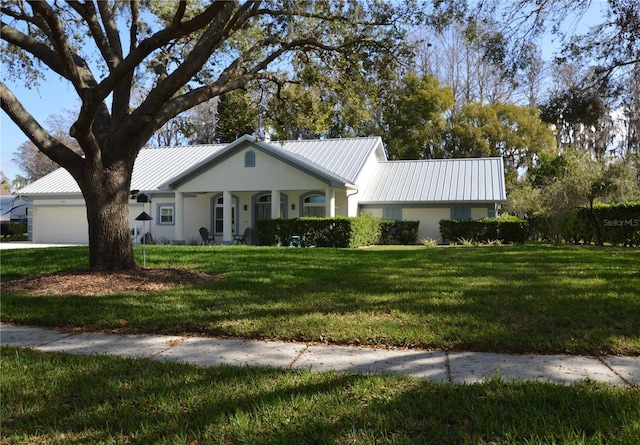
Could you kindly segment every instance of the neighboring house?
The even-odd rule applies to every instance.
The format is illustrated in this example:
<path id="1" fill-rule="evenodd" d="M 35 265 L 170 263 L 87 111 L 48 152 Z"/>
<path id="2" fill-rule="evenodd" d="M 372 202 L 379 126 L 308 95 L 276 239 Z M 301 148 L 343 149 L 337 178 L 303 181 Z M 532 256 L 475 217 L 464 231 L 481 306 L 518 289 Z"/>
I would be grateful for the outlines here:
<path id="1" fill-rule="evenodd" d="M 205 227 L 216 236 L 216 242 L 228 243 L 248 227 L 255 228 L 257 220 L 265 218 L 292 218 L 304 216 L 350 216 L 369 215 L 382 218 L 420 221 L 418 238 L 440 239 L 439 224 L 440 219 L 466 219 L 493 216 L 506 198 L 502 158 L 460 159 L 409 161 L 388 161 L 380 137 L 276 142 L 263 142 L 252 136 L 244 136 L 230 144 L 142 149 L 136 161 L 132 179 L 132 189 L 150 196 L 151 203 L 138 203 L 135 198 L 130 201 L 130 225 L 137 233 L 150 232 L 155 239 L 182 241 L 197 238 L 199 227 Z M 85 204 L 77 184 L 64 169 L 60 169 L 19 190 L 19 195 L 30 202 L 30 239 L 35 242 L 87 242 L 88 234 Z M 145 223 L 134 220 L 144 210 L 154 219 Z M 257 243 L 254 230 L 252 243 Z"/>

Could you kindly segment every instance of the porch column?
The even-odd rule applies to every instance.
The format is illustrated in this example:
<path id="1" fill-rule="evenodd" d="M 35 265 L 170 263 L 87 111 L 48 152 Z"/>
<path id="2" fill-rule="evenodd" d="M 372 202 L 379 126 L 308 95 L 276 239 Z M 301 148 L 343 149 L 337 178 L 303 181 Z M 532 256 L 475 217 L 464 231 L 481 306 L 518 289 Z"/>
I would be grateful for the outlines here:
<path id="1" fill-rule="evenodd" d="M 232 196 L 230 191 L 223 191 L 223 233 L 222 242 L 226 244 L 231 244 L 233 239 L 232 226 Z"/>
<path id="2" fill-rule="evenodd" d="M 327 217 L 334 217 L 336 216 L 335 209 L 335 189 L 331 188 L 327 188 L 325 192 L 326 214 Z"/>
<path id="3" fill-rule="evenodd" d="M 174 230 L 175 230 L 174 237 L 176 241 L 180 241 L 184 240 L 184 228 L 183 224 L 184 202 L 184 196 L 182 192 L 175 191 L 175 210 L 174 221 L 175 225 Z"/>
<path id="4" fill-rule="evenodd" d="M 279 190 L 271 190 L 271 219 L 277 219 L 281 217 L 281 195 Z"/>

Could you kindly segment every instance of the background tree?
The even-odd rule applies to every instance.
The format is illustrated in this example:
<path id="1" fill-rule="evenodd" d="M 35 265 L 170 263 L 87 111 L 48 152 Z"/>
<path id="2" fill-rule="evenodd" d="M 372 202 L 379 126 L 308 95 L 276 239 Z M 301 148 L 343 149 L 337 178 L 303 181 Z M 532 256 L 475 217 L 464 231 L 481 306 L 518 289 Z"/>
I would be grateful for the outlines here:
<path id="1" fill-rule="evenodd" d="M 216 136 L 217 118 L 219 98 L 217 97 L 196 106 L 187 112 L 192 126 L 193 131 L 189 140 L 189 144 L 212 144 L 216 143 Z"/>
<path id="2" fill-rule="evenodd" d="M 595 219 L 594 206 L 597 202 L 605 203 L 638 198 L 640 190 L 637 185 L 634 168 L 621 160 L 594 160 L 590 154 L 580 150 L 567 149 L 562 153 L 556 156 L 544 154 L 539 157 L 534 167 L 530 169 L 525 177 L 521 178 L 515 190 L 510 193 L 506 210 L 520 216 L 531 217 L 536 213 L 541 215 L 546 219 L 555 244 L 560 244 L 563 240 L 563 228 L 571 214 L 578 208 L 586 208 L 589 214 L 596 234 L 597 242 L 602 245 L 602 238 L 599 225 Z"/>
<path id="3" fill-rule="evenodd" d="M 57 75 L 71 84 L 81 101 L 81 108 L 68 134 L 81 146 L 82 156 L 39 124 L 5 83 L 0 83 L 1 108 L 43 153 L 69 171 L 79 185 L 86 202 L 89 233 L 89 262 L 92 269 L 116 270 L 137 268 L 129 238 L 128 203 L 132 169 L 138 152 L 158 129 L 183 112 L 209 100 L 257 81 L 287 82 L 287 71 L 269 71 L 270 67 L 285 67 L 291 54 L 304 53 L 321 65 L 337 57 L 345 63 L 336 66 L 346 69 L 364 70 L 378 59 L 388 57 L 402 45 L 405 32 L 421 17 L 421 3 L 412 1 L 359 3 L 351 1 L 311 2 L 268 1 L 170 2 L 113 2 L 88 0 L 84 2 L 3 1 L 0 34 L 3 43 L 1 55 L 7 78 L 22 79 L 28 84 L 35 82 L 44 70 Z M 132 107 L 132 90 L 136 84 L 149 89 L 140 106 Z"/>
<path id="4" fill-rule="evenodd" d="M 214 139 L 218 143 L 229 143 L 246 134 L 252 134 L 260 129 L 259 118 L 259 106 L 252 101 L 248 92 L 243 90 L 234 90 L 221 96 L 218 103 L 217 108 Z"/>
<path id="5" fill-rule="evenodd" d="M 498 102 L 484 105 L 478 103 L 465 105 L 459 114 L 453 119 L 448 139 L 449 157 L 477 157 L 500 156 L 504 158 L 506 172 L 510 182 L 516 179 L 518 169 L 530 167 L 539 154 L 555 152 L 555 144 L 553 132 L 549 126 L 540 120 L 539 109 Z"/>
<path id="6" fill-rule="evenodd" d="M 453 94 L 449 88 L 441 88 L 437 79 L 430 75 L 419 76 L 414 72 L 410 72 L 404 77 L 400 86 L 393 91 L 384 117 L 386 132 L 383 139 L 386 141 L 388 154 L 391 159 L 424 159 L 441 158 L 445 155 L 441 142 L 446 122 L 445 113 L 449 111 L 453 105 Z"/>
<path id="7" fill-rule="evenodd" d="M 9 180 L 5 174 L 3 173 L 5 172 L 0 171 L 0 187 L 5 190 L 7 191 L 11 191 L 11 184 Z"/>
<path id="8" fill-rule="evenodd" d="M 452 117 L 456 116 L 465 105 L 472 103 L 486 104 L 496 102 L 511 102 L 517 99 L 518 91 L 514 80 L 506 78 L 503 74 L 503 67 L 486 59 L 480 39 L 486 34 L 470 26 L 466 20 L 454 20 L 447 26 L 443 28 L 422 28 L 415 36 L 418 42 L 419 55 L 415 63 L 417 73 L 435 76 L 442 86 L 450 88 L 453 94 L 454 100 L 452 111 Z"/>
<path id="9" fill-rule="evenodd" d="M 60 168 L 60 165 L 48 157 L 39 150 L 33 142 L 26 141 L 15 150 L 12 160 L 26 173 L 26 184 L 30 183 Z M 49 131 L 54 137 L 63 142 L 72 150 L 77 153 L 80 153 L 80 148 L 76 141 L 69 137 L 64 129 L 69 127 L 72 121 L 71 112 L 67 110 L 65 114 L 61 115 L 52 115 L 47 118 L 47 124 Z"/>

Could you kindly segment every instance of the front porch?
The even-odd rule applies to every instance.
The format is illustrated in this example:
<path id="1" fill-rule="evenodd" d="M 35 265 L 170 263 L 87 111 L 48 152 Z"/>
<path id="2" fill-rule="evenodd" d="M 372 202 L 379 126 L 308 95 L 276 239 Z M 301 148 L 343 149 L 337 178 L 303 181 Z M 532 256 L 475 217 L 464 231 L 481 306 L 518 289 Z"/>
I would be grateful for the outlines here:
<path id="1" fill-rule="evenodd" d="M 242 234 L 248 226 L 252 231 L 252 237 L 247 241 L 252 244 L 258 244 L 255 232 L 256 222 L 261 219 L 295 218 L 305 216 L 318 217 L 355 216 L 357 212 L 357 203 L 349 205 L 349 198 L 346 189 L 332 187 L 321 190 L 274 190 L 248 191 L 190 192 L 175 191 L 174 203 L 157 204 L 157 216 L 162 219 L 164 213 L 173 213 L 172 218 L 174 223 L 172 238 L 177 241 L 184 241 L 196 235 L 200 227 L 206 227 L 216 239 L 216 243 L 231 244 L 234 236 Z M 280 205 L 274 205 L 275 202 L 280 202 Z"/>

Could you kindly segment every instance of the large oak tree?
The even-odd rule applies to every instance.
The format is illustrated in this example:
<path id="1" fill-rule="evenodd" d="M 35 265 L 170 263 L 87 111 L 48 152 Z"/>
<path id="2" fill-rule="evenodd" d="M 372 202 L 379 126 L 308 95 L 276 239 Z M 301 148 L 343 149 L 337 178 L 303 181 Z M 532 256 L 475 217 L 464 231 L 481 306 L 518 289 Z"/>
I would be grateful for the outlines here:
<path id="1" fill-rule="evenodd" d="M 296 54 L 303 54 L 315 63 L 334 64 L 353 70 L 364 70 L 383 54 L 386 61 L 402 41 L 411 19 L 419 17 L 421 2 L 368 2 L 362 5 L 355 1 L 302 2 L 285 0 L 193 2 L 115 1 L 2 1 L 2 61 L 7 75 L 33 84 L 44 71 L 57 76 L 71 84 L 82 104 L 69 133 L 82 149 L 78 154 L 62 140 L 47 132 L 5 83 L 0 83 L 2 109 L 43 153 L 66 169 L 78 183 L 86 202 L 89 233 L 90 267 L 95 270 L 136 269 L 128 228 L 128 201 L 133 165 L 140 150 L 159 128 L 181 113 L 209 100 L 257 81 L 281 83 L 291 77 L 290 60 Z M 132 106 L 132 91 L 142 88 L 149 92 L 137 106 Z"/>

